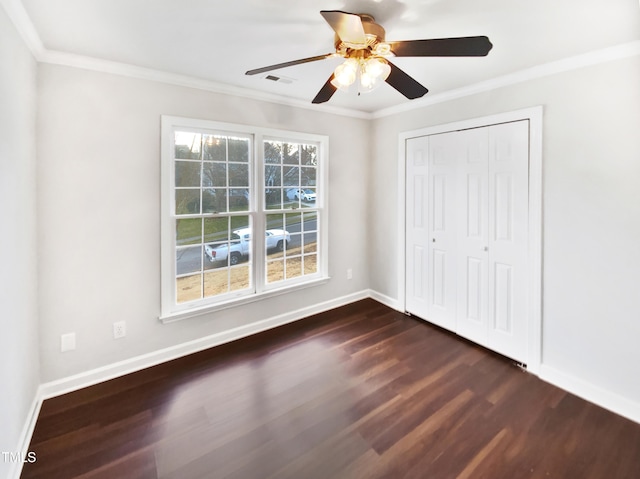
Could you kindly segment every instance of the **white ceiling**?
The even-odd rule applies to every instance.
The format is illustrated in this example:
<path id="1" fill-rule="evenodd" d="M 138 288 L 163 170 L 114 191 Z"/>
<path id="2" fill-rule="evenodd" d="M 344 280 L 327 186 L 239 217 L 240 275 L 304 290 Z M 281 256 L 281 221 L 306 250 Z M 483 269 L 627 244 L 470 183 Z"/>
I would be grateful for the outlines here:
<path id="1" fill-rule="evenodd" d="M 486 58 L 395 58 L 393 62 L 428 88 L 428 97 L 544 64 L 601 49 L 640 40 L 640 8 L 638 0 L 328 0 L 320 1 L 304 0 L 22 0 L 23 5 L 45 49 L 123 63 L 310 102 L 341 60 L 333 59 L 277 70 L 271 73 L 293 80 L 291 84 L 269 81 L 260 76 L 244 76 L 247 69 L 333 52 L 333 31 L 319 14 L 320 9 L 372 14 L 385 28 L 388 40 L 396 40 L 487 35 L 495 46 Z M 410 102 L 390 86 L 384 84 L 380 89 L 359 97 L 354 93 L 337 92 L 328 104 L 368 113 Z"/>

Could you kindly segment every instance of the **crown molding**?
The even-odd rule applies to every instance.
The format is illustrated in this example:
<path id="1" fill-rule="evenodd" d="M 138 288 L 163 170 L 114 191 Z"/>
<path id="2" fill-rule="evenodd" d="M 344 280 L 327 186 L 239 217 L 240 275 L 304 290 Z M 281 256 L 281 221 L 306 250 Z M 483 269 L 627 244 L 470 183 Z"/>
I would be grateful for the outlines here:
<path id="1" fill-rule="evenodd" d="M 478 83 L 376 111 L 372 113 L 325 105 L 316 105 L 300 100 L 188 76 L 62 52 L 46 50 L 42 45 L 34 30 L 40 50 L 36 57 L 39 62 L 68 66 L 197 89 L 228 95 L 263 101 L 300 108 L 368 120 L 381 118 L 426 107 L 432 105 L 449 101 L 548 76 L 629 57 L 640 55 L 640 40 L 590 52 L 537 66 Z"/>
<path id="2" fill-rule="evenodd" d="M 373 117 L 370 113 L 327 105 L 315 105 L 303 100 L 294 99 L 278 95 L 230 85 L 194 77 L 132 65 L 63 52 L 44 49 L 39 62 L 44 63 L 65 66 L 157 82 L 202 90 L 210 92 L 268 102 L 316 111 L 369 120 Z"/>
<path id="3" fill-rule="evenodd" d="M 392 107 L 379 110 L 371 115 L 373 119 L 381 118 L 418 109 L 435 104 L 449 101 L 472 95 L 536 79 L 624 58 L 640 55 L 640 40 L 602 49 L 544 64 L 464 87 L 433 95 L 429 97 Z"/>
<path id="4" fill-rule="evenodd" d="M 373 112 L 367 112 L 328 105 L 315 105 L 306 101 L 216 82 L 199 78 L 79 55 L 46 49 L 20 0 L 0 0 L 2 6 L 38 62 L 72 67 L 202 90 L 226 95 L 230 95 L 315 111 L 368 120 L 376 119 L 414 110 L 441 103 L 556 74 L 633 56 L 640 55 L 640 40 L 590 52 L 537 66 L 471 85 L 437 94 Z"/>
<path id="5" fill-rule="evenodd" d="M 328 105 L 315 105 L 303 100 L 294 99 L 283 96 L 206 80 L 199 78 L 141 67 L 133 65 L 105 60 L 64 52 L 46 49 L 35 27 L 20 0 L 0 0 L 0 4 L 22 38 L 37 62 L 66 66 L 146 80 L 223 94 L 273 103 L 321 112 L 369 120 L 373 117 L 371 113 Z"/>

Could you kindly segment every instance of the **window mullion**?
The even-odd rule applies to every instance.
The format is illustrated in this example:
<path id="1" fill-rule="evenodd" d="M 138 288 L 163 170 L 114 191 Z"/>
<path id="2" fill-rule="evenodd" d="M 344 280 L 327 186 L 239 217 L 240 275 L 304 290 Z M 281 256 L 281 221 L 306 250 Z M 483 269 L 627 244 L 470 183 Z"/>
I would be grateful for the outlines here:
<path id="1" fill-rule="evenodd" d="M 254 242 L 254 259 L 253 263 L 254 279 L 255 288 L 257 293 L 264 291 L 265 285 L 265 267 L 266 257 L 265 238 L 266 222 L 264 198 L 264 153 L 263 138 L 261 134 L 256 134 L 254 140 L 253 185 L 252 183 L 253 206 L 254 216 L 253 214 Z"/>

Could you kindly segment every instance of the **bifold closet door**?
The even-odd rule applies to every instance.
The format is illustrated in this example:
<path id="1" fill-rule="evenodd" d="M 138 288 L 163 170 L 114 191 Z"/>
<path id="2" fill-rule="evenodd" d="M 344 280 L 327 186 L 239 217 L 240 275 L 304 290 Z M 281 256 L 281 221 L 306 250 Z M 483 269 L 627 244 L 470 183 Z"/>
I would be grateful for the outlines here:
<path id="1" fill-rule="evenodd" d="M 458 143 L 463 152 L 458 161 L 458 186 L 457 209 L 458 233 L 457 308 L 456 332 L 464 337 L 514 359 L 525 362 L 527 357 L 527 314 L 528 188 L 528 121 L 521 121 L 459 132 Z"/>
<path id="2" fill-rule="evenodd" d="M 428 260 L 429 266 L 428 285 L 428 320 L 451 331 L 456 331 L 456 296 L 457 234 L 456 209 L 457 184 L 456 171 L 459 155 L 459 145 L 457 131 L 429 136 L 428 151 L 429 156 L 428 167 L 428 192 L 426 196 L 428 205 Z"/>
<path id="3" fill-rule="evenodd" d="M 406 242 L 405 246 L 406 264 L 406 311 L 455 332 L 456 322 L 456 250 L 455 193 L 456 179 L 455 175 L 457 156 L 455 133 L 440 134 L 407 140 L 406 149 Z"/>
<path id="4" fill-rule="evenodd" d="M 528 268 L 529 150 L 529 122 L 526 120 L 489 127 L 489 266 L 489 305 L 488 344 L 491 349 L 522 362 L 527 363 L 528 306 L 527 297 L 529 276 Z"/>
<path id="5" fill-rule="evenodd" d="M 516 360 L 526 362 L 527 350 L 528 219 L 529 121 L 514 122 L 416 138 L 407 141 L 406 186 L 406 310 L 411 313 Z"/>
<path id="6" fill-rule="evenodd" d="M 405 204 L 405 307 L 407 311 L 414 315 L 424 319 L 428 318 L 428 270 L 428 234 L 429 234 L 427 201 L 428 183 L 428 136 L 406 140 L 406 181 Z"/>
<path id="7" fill-rule="evenodd" d="M 457 137 L 461 153 L 457 167 L 458 195 L 456 203 L 456 218 L 458 225 L 457 294 L 457 313 L 456 332 L 462 336 L 488 347 L 489 287 L 489 171 L 489 127 L 459 131 Z"/>

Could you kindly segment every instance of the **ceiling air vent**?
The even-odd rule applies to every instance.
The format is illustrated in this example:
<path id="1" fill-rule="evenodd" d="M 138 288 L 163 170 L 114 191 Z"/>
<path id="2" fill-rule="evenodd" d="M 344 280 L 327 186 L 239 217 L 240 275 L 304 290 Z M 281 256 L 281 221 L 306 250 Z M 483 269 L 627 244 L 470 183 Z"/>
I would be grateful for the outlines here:
<path id="1" fill-rule="evenodd" d="M 270 81 L 284 83 L 289 84 L 293 83 L 294 80 L 290 78 L 279 76 L 277 76 L 270 74 L 263 77 L 263 78 Z"/>

